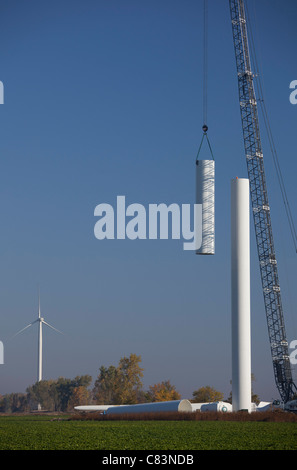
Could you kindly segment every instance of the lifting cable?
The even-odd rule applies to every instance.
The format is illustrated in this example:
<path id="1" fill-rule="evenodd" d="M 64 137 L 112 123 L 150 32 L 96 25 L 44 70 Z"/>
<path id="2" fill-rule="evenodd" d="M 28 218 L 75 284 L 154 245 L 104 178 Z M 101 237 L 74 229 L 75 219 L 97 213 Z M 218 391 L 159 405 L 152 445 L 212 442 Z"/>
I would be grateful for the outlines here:
<path id="1" fill-rule="evenodd" d="M 289 225 L 292 238 L 296 253 L 297 253 L 297 234 L 288 199 L 286 189 L 283 178 L 279 162 L 278 155 L 274 141 L 272 132 L 266 107 L 264 99 L 263 86 L 261 80 L 261 74 L 260 76 L 253 35 L 249 16 L 248 7 L 246 7 L 247 13 L 247 19 L 250 24 L 251 38 L 251 56 L 255 73 L 255 82 L 258 90 L 258 94 L 260 106 L 262 112 L 269 143 L 278 180 Z"/>
<path id="2" fill-rule="evenodd" d="M 207 142 L 209 147 L 212 158 L 214 160 L 212 149 L 207 135 L 208 128 L 207 123 L 207 96 L 208 74 L 208 17 L 208 0 L 204 0 L 204 31 L 203 44 L 204 42 L 203 49 L 203 128 L 202 126 L 203 134 L 202 138 L 196 159 L 197 162 L 204 138 L 206 137 Z"/>
<path id="3" fill-rule="evenodd" d="M 208 80 L 207 82 L 208 74 L 208 5 L 207 0 L 204 0 L 204 37 L 203 66 L 203 130 L 207 132 L 208 128 L 207 127 L 207 90 Z"/>

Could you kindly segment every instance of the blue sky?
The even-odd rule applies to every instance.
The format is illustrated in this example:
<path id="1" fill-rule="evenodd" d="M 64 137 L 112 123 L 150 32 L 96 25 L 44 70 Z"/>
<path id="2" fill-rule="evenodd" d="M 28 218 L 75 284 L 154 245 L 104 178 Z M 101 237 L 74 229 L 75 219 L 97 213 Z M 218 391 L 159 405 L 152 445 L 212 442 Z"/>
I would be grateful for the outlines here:
<path id="1" fill-rule="evenodd" d="M 137 1 L 128 0 L 22 1 L 0 1 L 0 80 L 4 83 L 5 102 L 0 108 L 1 130 L 0 206 L 2 226 L 0 234 L 1 252 L 0 339 L 4 343 L 5 364 L 0 366 L 0 393 L 22 392 L 37 379 L 37 328 L 33 327 L 9 342 L 9 337 L 37 317 L 38 289 L 40 285 L 42 314 L 49 323 L 65 333 L 63 337 L 48 329 L 44 333 L 44 379 L 90 374 L 95 381 L 100 365 L 117 364 L 120 357 L 133 353 L 141 355 L 144 369 L 144 387 L 163 380 L 170 380 L 185 398 L 191 398 L 193 390 L 208 384 L 228 396 L 231 389 L 230 232 L 230 180 L 235 176 L 246 177 L 233 45 L 228 1 L 214 0 L 209 1 L 208 133 L 216 161 L 216 254 L 212 257 L 198 257 L 182 248 L 182 240 L 97 240 L 94 236 L 94 209 L 100 202 L 115 205 L 117 195 L 125 195 L 128 203 L 194 203 L 195 185 L 195 161 L 202 134 L 203 0 Z M 255 38 L 263 75 L 266 102 L 292 212 L 296 214 L 296 140 L 297 107 L 289 102 L 289 83 L 297 78 L 295 54 L 297 6 L 295 0 L 249 1 L 250 12 L 255 24 Z M 262 124 L 264 155 L 288 340 L 297 339 L 296 301 L 297 257 L 294 251 L 268 144 Z M 253 229 L 251 225 L 252 307 L 252 370 L 256 379 L 254 390 L 263 400 L 278 397 L 274 381 Z"/>

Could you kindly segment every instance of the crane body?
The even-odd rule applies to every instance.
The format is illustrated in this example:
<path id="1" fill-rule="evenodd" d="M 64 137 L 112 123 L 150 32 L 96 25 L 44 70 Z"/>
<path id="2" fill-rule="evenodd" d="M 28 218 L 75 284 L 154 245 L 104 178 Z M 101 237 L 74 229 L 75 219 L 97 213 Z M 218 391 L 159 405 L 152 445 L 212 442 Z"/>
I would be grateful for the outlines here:
<path id="1" fill-rule="evenodd" d="M 288 343 L 286 335 L 277 263 L 272 230 L 270 208 L 268 197 L 260 132 L 257 102 L 254 85 L 254 79 L 251 64 L 248 41 L 247 24 L 245 12 L 244 0 L 229 0 L 234 45 L 238 82 L 238 88 L 245 154 L 249 181 L 251 202 L 262 285 L 272 360 L 275 380 L 282 401 L 285 405 L 294 399 L 297 389 L 293 382 Z"/>

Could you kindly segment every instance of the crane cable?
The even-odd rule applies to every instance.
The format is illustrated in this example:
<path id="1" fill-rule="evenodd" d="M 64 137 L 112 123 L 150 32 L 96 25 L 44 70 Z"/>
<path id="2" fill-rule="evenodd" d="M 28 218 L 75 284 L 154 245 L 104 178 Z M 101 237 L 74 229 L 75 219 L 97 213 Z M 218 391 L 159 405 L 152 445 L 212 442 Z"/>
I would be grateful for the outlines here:
<path id="1" fill-rule="evenodd" d="M 283 200 L 292 238 L 296 253 L 297 253 L 297 234 L 286 190 L 279 162 L 278 155 L 273 136 L 269 120 L 269 118 L 264 98 L 263 88 L 261 80 L 261 76 L 259 70 L 252 30 L 249 15 L 248 8 L 246 5 L 247 15 L 247 19 L 250 24 L 251 38 L 251 54 L 255 72 L 256 78 L 255 82 L 257 86 L 258 90 L 258 94 L 260 106 L 261 109 L 270 147 L 277 176 Z"/>
<path id="2" fill-rule="evenodd" d="M 208 137 L 207 133 L 208 129 L 207 122 L 207 96 L 208 74 L 208 0 L 204 0 L 204 11 L 203 20 L 204 24 L 203 45 L 203 127 L 202 125 L 203 134 L 202 138 L 197 155 L 196 162 L 200 153 L 204 138 L 206 138 L 211 155 L 213 160 L 214 160 L 213 152 Z"/>
<path id="3" fill-rule="evenodd" d="M 204 44 L 203 71 L 203 129 L 206 133 L 208 129 L 207 124 L 207 88 L 208 82 L 207 84 L 208 74 L 208 4 L 207 0 L 204 0 Z"/>

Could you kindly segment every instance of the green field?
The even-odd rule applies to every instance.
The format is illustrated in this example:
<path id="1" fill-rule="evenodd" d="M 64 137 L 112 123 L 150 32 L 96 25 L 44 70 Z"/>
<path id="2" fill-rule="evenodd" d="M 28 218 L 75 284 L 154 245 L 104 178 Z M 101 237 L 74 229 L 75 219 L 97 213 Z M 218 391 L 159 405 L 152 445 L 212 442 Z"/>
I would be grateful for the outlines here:
<path id="1" fill-rule="evenodd" d="M 297 450 L 297 423 L 287 422 L 189 421 L 73 421 L 65 419 L 56 419 L 51 416 L 38 416 L 27 415 L 23 416 L 0 416 L 0 450 Z"/>

